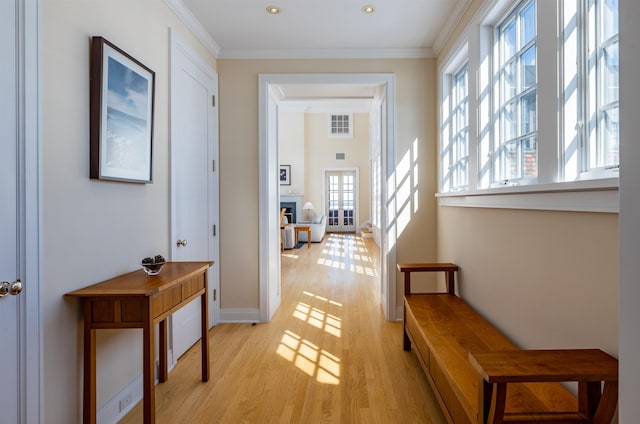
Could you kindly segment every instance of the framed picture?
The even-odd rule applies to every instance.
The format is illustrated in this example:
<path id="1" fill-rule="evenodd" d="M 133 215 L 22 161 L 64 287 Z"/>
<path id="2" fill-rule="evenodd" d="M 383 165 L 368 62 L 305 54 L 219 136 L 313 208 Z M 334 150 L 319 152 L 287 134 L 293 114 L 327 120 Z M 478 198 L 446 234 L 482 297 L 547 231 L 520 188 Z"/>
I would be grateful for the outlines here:
<path id="1" fill-rule="evenodd" d="M 137 60 L 105 39 L 97 36 L 92 38 L 91 55 L 90 109 L 90 178 L 141 183 L 152 183 L 152 150 L 154 103 L 155 73 Z"/>
<path id="2" fill-rule="evenodd" d="M 289 165 L 280 165 L 279 168 L 279 179 L 280 185 L 291 185 L 290 177 L 291 171 L 291 166 Z"/>

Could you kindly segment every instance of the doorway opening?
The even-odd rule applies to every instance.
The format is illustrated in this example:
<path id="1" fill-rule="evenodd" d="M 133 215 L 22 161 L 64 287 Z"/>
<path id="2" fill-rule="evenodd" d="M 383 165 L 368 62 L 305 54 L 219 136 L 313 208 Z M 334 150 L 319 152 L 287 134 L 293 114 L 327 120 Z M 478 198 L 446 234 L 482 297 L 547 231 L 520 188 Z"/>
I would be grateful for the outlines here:
<path id="1" fill-rule="evenodd" d="M 386 214 L 387 182 L 393 176 L 395 160 L 395 141 L 394 137 L 395 119 L 395 76 L 391 74 L 260 74 L 259 79 L 259 127 L 260 131 L 259 168 L 260 182 L 259 186 L 260 206 L 259 252 L 260 262 L 260 320 L 268 323 L 281 303 L 280 268 L 280 248 L 279 219 L 281 189 L 279 175 L 278 134 L 278 114 L 283 102 L 283 86 L 302 88 L 309 85 L 322 86 L 327 93 L 350 85 L 367 85 L 375 88 L 371 101 L 369 122 L 371 143 L 370 166 L 369 172 L 372 177 L 371 186 L 371 215 L 380 249 L 381 305 L 388 320 L 397 320 L 395 280 L 395 233 L 387 230 Z"/>

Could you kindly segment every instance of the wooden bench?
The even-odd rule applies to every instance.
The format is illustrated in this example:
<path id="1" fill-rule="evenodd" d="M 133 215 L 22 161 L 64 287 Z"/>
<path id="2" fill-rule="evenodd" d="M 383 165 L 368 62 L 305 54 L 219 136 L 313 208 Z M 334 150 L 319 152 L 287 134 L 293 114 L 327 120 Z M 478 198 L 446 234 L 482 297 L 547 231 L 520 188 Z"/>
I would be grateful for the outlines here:
<path id="1" fill-rule="evenodd" d="M 534 423 L 544 422 L 610 424 L 617 407 L 618 389 L 618 360 L 598 349 L 541 350 L 521 350 L 484 319 L 460 298 L 455 295 L 454 276 L 459 267 L 449 263 L 420 264 L 398 264 L 398 269 L 404 273 L 404 349 L 408 351 L 413 347 L 444 414 L 449 423 L 501 423 L 505 422 Z M 447 286 L 446 293 L 411 293 L 411 272 L 445 272 Z M 578 399 L 559 382 L 578 381 Z"/>

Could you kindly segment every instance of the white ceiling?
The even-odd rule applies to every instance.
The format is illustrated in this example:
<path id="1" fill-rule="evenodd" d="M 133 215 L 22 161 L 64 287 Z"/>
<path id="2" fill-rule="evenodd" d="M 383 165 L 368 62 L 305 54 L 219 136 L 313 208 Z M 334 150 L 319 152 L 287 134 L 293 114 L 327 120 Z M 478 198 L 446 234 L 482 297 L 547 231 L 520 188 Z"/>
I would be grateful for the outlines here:
<path id="1" fill-rule="evenodd" d="M 402 58 L 435 57 L 472 0 L 325 0 L 313 2 L 309 0 L 165 0 L 212 53 L 220 59 L 245 58 Z M 277 87 L 281 97 L 280 106 L 284 109 L 311 112 L 368 112 L 377 87 L 373 85 L 323 84 L 284 84 Z M 266 10 L 267 6 L 278 6 L 282 11 L 277 15 L 270 15 Z M 366 5 L 375 7 L 374 14 L 364 14 L 361 9 Z"/>
<path id="2" fill-rule="evenodd" d="M 325 0 L 313 2 L 309 0 L 164 0 L 170 3 L 183 3 L 213 40 L 213 45 L 219 48 L 218 58 L 267 58 L 286 57 L 290 58 L 401 57 L 431 57 L 439 50 L 471 0 Z M 266 12 L 267 5 L 281 7 L 281 14 L 271 15 Z M 366 4 L 375 7 L 375 13 L 365 14 L 361 10 Z"/>

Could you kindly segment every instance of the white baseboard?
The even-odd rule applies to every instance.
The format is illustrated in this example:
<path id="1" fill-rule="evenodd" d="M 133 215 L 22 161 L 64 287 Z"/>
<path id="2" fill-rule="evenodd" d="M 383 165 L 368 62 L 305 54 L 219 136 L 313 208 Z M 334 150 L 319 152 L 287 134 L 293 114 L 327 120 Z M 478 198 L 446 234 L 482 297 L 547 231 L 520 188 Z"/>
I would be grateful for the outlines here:
<path id="1" fill-rule="evenodd" d="M 402 307 L 397 307 L 395 316 L 397 317 L 396 321 L 398 322 L 402 322 L 404 319 L 404 308 Z"/>
<path id="2" fill-rule="evenodd" d="M 143 399 L 143 374 L 141 373 L 132 381 L 98 409 L 96 413 L 96 424 L 116 424 L 136 405 Z M 171 348 L 167 350 L 168 373 L 174 368 L 175 364 L 173 360 L 173 353 Z M 156 360 L 154 369 L 155 381 L 155 385 L 159 384 L 158 375 L 158 364 Z M 129 403 L 121 409 L 120 404 L 123 400 Z"/>
<path id="3" fill-rule="evenodd" d="M 235 309 L 220 309 L 220 323 L 255 323 L 260 322 L 260 313 L 259 309 L 241 308 Z"/>
<path id="4" fill-rule="evenodd" d="M 97 424 L 115 424 L 125 416 L 143 397 L 143 376 L 141 374 L 97 410 L 96 417 Z M 125 399 L 130 400 L 127 406 L 120 411 L 120 401 Z"/>

